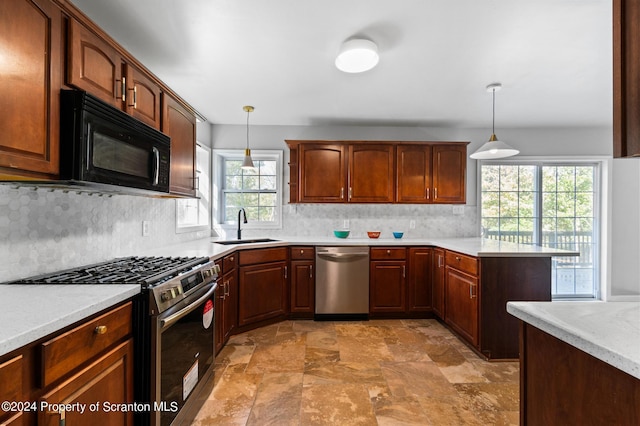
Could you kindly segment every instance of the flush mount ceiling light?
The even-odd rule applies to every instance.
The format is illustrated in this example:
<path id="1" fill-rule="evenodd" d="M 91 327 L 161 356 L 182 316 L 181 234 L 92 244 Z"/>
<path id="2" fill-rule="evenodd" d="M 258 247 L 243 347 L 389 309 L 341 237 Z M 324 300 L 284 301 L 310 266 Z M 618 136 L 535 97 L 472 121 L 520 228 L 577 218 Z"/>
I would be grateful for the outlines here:
<path id="1" fill-rule="evenodd" d="M 247 132 L 245 154 L 241 168 L 246 170 L 255 168 L 253 161 L 251 157 L 251 152 L 249 146 L 249 117 L 250 113 L 254 111 L 254 106 L 244 106 L 243 109 L 247 113 L 247 117 L 246 134 Z"/>
<path id="2" fill-rule="evenodd" d="M 345 41 L 342 45 L 335 61 L 336 67 L 343 72 L 352 73 L 358 73 L 370 70 L 377 65 L 379 59 L 377 46 L 372 40 L 355 38 Z"/>
<path id="3" fill-rule="evenodd" d="M 476 151 L 470 155 L 470 158 L 483 160 L 486 159 L 496 159 L 510 157 L 519 154 L 519 150 L 513 148 L 504 142 L 498 140 L 495 134 L 495 92 L 501 89 L 502 87 L 500 83 L 494 83 L 488 85 L 486 88 L 488 92 L 492 92 L 493 100 L 493 108 L 492 133 L 490 139 Z"/>

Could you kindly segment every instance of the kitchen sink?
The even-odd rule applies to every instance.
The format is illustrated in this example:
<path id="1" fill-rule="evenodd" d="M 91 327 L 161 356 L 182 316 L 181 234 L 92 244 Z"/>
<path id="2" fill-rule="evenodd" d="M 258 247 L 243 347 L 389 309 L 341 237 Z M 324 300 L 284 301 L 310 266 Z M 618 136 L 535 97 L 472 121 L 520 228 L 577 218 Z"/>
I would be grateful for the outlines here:
<path id="1" fill-rule="evenodd" d="M 219 241 L 213 242 L 216 244 L 227 245 L 246 244 L 255 243 L 276 242 L 280 240 L 278 240 L 267 238 L 262 238 L 260 239 L 253 239 L 235 240 Z"/>

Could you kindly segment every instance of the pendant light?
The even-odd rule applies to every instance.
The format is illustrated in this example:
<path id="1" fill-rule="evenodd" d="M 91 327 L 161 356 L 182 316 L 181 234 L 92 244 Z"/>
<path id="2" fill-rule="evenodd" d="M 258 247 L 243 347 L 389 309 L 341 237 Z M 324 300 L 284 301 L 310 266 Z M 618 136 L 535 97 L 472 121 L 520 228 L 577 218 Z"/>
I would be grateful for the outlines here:
<path id="1" fill-rule="evenodd" d="M 249 147 L 249 114 L 254 111 L 254 106 L 244 106 L 243 109 L 247 114 L 247 127 L 246 125 L 247 133 L 247 139 L 246 145 L 245 154 L 241 168 L 246 170 L 255 169 L 253 161 L 251 157 L 251 151 Z"/>
<path id="2" fill-rule="evenodd" d="M 490 139 L 476 151 L 470 155 L 470 158 L 483 160 L 486 159 L 496 159 L 510 157 L 519 154 L 519 150 L 513 148 L 504 142 L 498 140 L 495 134 L 495 92 L 501 89 L 502 87 L 500 83 L 494 83 L 488 85 L 486 88 L 488 92 L 492 92 L 493 100 L 493 110 L 492 133 Z"/>

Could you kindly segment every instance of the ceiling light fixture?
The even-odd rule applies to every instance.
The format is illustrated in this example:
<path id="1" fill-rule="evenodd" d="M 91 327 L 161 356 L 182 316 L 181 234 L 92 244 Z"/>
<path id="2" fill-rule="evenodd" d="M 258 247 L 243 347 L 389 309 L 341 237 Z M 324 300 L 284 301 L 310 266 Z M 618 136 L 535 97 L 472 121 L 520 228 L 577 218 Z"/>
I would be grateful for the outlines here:
<path id="1" fill-rule="evenodd" d="M 355 38 L 345 41 L 342 45 L 335 61 L 336 67 L 343 72 L 352 73 L 358 73 L 370 70 L 377 65 L 379 58 L 377 46 L 373 41 L 366 39 Z"/>
<path id="2" fill-rule="evenodd" d="M 246 129 L 247 133 L 245 155 L 241 168 L 246 170 L 255 168 L 253 161 L 251 157 L 251 151 L 249 147 L 249 114 L 254 111 L 254 106 L 244 106 L 243 109 L 247 114 L 247 122 Z"/>
<path id="3" fill-rule="evenodd" d="M 486 88 L 488 92 L 492 92 L 493 98 L 493 110 L 492 133 L 490 139 L 470 156 L 470 158 L 483 160 L 486 159 L 496 159 L 510 157 L 519 154 L 519 150 L 513 148 L 504 142 L 498 140 L 495 134 L 495 92 L 501 89 L 502 85 L 499 83 L 491 83 Z"/>

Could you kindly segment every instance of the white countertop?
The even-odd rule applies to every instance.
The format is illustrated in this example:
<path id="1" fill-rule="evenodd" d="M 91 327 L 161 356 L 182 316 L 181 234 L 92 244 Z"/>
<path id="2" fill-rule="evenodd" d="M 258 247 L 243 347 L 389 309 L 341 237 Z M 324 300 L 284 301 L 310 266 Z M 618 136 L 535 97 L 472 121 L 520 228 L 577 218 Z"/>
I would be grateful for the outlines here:
<path id="1" fill-rule="evenodd" d="M 117 304 L 140 293 L 140 285 L 0 285 L 3 296 L 0 305 L 0 356 L 26 345 L 94 314 Z"/>
<path id="2" fill-rule="evenodd" d="M 139 285 L 0 285 L 3 295 L 0 307 L 0 350 L 0 356 L 5 354 L 127 299 L 140 292 Z M 339 245 L 384 246 L 435 246 L 478 257 L 529 257 L 566 255 L 576 255 L 578 253 L 527 245 L 522 245 L 478 238 L 420 239 L 380 239 L 354 238 L 340 239 L 333 237 L 297 237 L 293 238 L 282 238 L 275 242 L 227 245 L 215 244 L 216 239 L 210 238 L 196 240 L 137 253 L 140 256 L 206 256 L 215 260 L 237 250 L 298 245 L 333 246 Z"/>
<path id="3" fill-rule="evenodd" d="M 507 311 L 519 319 L 593 356 L 635 377 L 640 379 L 640 302 L 596 302 L 576 301 L 574 302 L 507 302 Z"/>
<path id="4" fill-rule="evenodd" d="M 283 237 L 274 242 L 227 245 L 216 244 L 217 238 L 207 238 L 155 249 L 144 254 L 146 255 L 161 256 L 207 256 L 213 259 L 217 259 L 236 250 L 297 245 L 333 246 L 435 246 L 473 256 L 482 257 L 540 257 L 563 256 L 577 256 L 580 252 L 555 249 L 532 245 L 519 244 L 501 241 L 479 238 L 469 238 L 399 239 L 385 239 L 351 238 L 341 239 L 333 237 Z"/>

